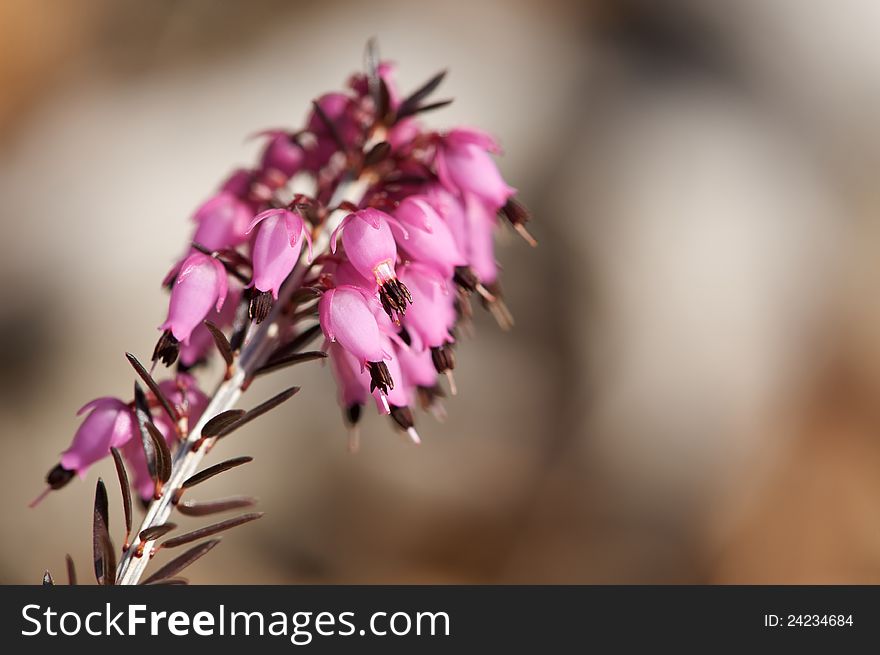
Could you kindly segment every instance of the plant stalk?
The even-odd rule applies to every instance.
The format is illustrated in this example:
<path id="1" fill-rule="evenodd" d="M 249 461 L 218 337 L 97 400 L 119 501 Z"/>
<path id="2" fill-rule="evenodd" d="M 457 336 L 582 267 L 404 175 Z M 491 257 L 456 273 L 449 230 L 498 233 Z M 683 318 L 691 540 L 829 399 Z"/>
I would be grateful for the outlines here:
<path id="1" fill-rule="evenodd" d="M 287 299 L 301 285 L 307 269 L 304 251 L 297 265 L 282 288 L 269 316 L 258 326 L 251 325 L 248 337 L 235 363 L 231 377 L 219 385 L 204 412 L 174 452 L 171 476 L 163 488 L 162 496 L 150 504 L 142 523 L 135 533 L 131 545 L 119 562 L 116 579 L 118 585 L 137 585 L 150 561 L 150 554 L 154 541 L 147 541 L 141 550 L 142 556 L 136 557 L 141 542 L 138 535 L 144 530 L 166 523 L 174 508 L 172 498 L 185 481 L 196 472 L 202 459 L 214 442 L 215 438 L 205 439 L 196 451 L 192 447 L 200 438 L 202 429 L 211 418 L 234 407 L 242 393 L 242 386 L 254 371 L 258 369 L 275 349 L 289 319 L 283 312 Z M 358 178 L 340 183 L 330 203 L 331 208 L 345 201 L 358 205 L 372 181 L 369 175 L 362 175 Z M 316 256 L 328 247 L 331 234 L 348 211 L 338 209 L 328 217 L 313 245 L 313 250 Z"/>

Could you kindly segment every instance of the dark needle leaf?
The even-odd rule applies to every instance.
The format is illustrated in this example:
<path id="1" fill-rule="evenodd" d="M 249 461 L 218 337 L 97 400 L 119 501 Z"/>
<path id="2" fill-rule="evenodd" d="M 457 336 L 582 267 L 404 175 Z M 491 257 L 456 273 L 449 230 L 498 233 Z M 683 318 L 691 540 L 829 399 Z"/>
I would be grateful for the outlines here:
<path id="1" fill-rule="evenodd" d="M 411 114 L 418 105 L 426 98 L 437 89 L 444 79 L 448 71 L 445 70 L 438 73 L 429 80 L 422 86 L 401 102 L 397 114 L 397 120 Z"/>
<path id="2" fill-rule="evenodd" d="M 201 502 L 195 501 L 185 501 L 178 504 L 177 509 L 180 513 L 189 516 L 204 516 L 240 508 L 252 506 L 258 502 L 256 498 L 241 496 L 237 496 L 217 500 Z"/>
<path id="3" fill-rule="evenodd" d="M 321 333 L 321 329 L 320 324 L 316 324 L 296 336 L 288 343 L 282 346 L 272 354 L 271 359 L 275 359 L 293 352 L 297 352 L 305 346 Z"/>
<path id="4" fill-rule="evenodd" d="M 205 325 L 211 333 L 215 344 L 221 355 L 228 366 L 232 366 L 233 362 L 233 351 L 231 345 L 221 330 L 216 325 L 209 321 L 205 321 Z"/>
<path id="5" fill-rule="evenodd" d="M 225 471 L 247 463 L 254 459 L 248 456 L 241 457 L 230 459 L 214 465 L 196 473 L 185 481 L 182 485 L 182 489 L 187 489 L 192 487 Z"/>
<path id="6" fill-rule="evenodd" d="M 222 521 L 164 541 L 160 546 L 162 548 L 172 548 L 192 542 L 202 538 L 207 537 L 252 521 L 260 518 L 264 515 L 262 512 L 245 514 Z"/>
<path id="7" fill-rule="evenodd" d="M 115 447 L 111 447 L 110 450 L 114 461 L 121 490 L 123 502 L 124 516 L 126 533 L 125 534 L 125 544 L 124 548 L 127 548 L 129 536 L 132 528 L 132 501 L 130 485 L 125 466 L 120 453 Z"/>
<path id="8" fill-rule="evenodd" d="M 99 585 L 113 585 L 115 581 L 115 573 L 116 565 L 115 552 L 109 533 L 108 498 L 106 489 L 103 480 L 99 478 L 96 488 L 93 517 L 93 551 L 96 579 Z"/>
<path id="9" fill-rule="evenodd" d="M 399 118 L 401 118 L 412 115 L 423 113 L 444 107 L 450 105 L 453 101 L 453 99 L 447 99 L 409 109 L 406 114 L 399 114 Z"/>
<path id="10" fill-rule="evenodd" d="M 246 414 L 245 410 L 235 409 L 222 412 L 211 419 L 207 422 L 202 430 L 201 435 L 204 438 L 211 438 L 217 436 L 224 428 L 238 420 Z"/>
<path id="11" fill-rule="evenodd" d="M 42 580 L 42 586 L 54 586 L 54 581 L 49 571 L 47 569 L 44 573 Z"/>
<path id="12" fill-rule="evenodd" d="M 77 576 L 74 562 L 71 556 L 68 553 L 66 556 L 66 561 L 68 578 L 68 582 L 70 586 L 75 586 L 77 583 Z"/>
<path id="13" fill-rule="evenodd" d="M 72 588 L 76 583 L 76 567 L 73 562 L 73 558 L 69 555 L 65 555 L 64 558 L 67 562 L 67 582 Z"/>
<path id="14" fill-rule="evenodd" d="M 303 353 L 293 353 L 280 357 L 274 357 L 269 359 L 266 364 L 257 369 L 252 375 L 253 378 L 268 373 L 293 365 L 327 357 L 327 353 L 320 351 L 311 351 Z"/>
<path id="15" fill-rule="evenodd" d="M 204 542 L 192 548 L 162 567 L 151 576 L 142 582 L 143 585 L 151 584 L 174 577 L 178 573 L 196 561 L 218 544 L 222 540 L 218 538 Z"/>
<path id="16" fill-rule="evenodd" d="M 387 158 L 391 151 L 391 145 L 386 141 L 382 141 L 378 143 L 365 155 L 363 163 L 364 168 L 370 167 L 382 161 Z"/>
<path id="17" fill-rule="evenodd" d="M 336 144 L 338 149 L 343 152 L 347 152 L 347 147 L 339 132 L 339 131 L 335 123 L 326 113 L 317 101 L 312 101 L 312 105 L 316 114 L 324 125 Z"/>
<path id="18" fill-rule="evenodd" d="M 148 471 L 151 479 L 157 480 L 157 453 L 151 436 L 146 426 L 151 421 L 151 417 L 147 399 L 143 389 L 136 380 L 134 387 L 135 409 Z"/>
<path id="19" fill-rule="evenodd" d="M 298 392 L 300 388 L 294 386 L 280 393 L 254 408 L 250 410 L 238 420 L 224 428 L 217 436 L 218 439 L 226 436 L 249 422 L 262 415 L 286 401 Z"/>
<path id="20" fill-rule="evenodd" d="M 144 424 L 151 438 L 156 454 L 156 474 L 158 479 L 163 483 L 167 482 L 170 478 L 172 470 L 172 458 L 170 450 L 164 437 L 155 425 L 151 421 Z"/>
<path id="21" fill-rule="evenodd" d="M 151 527 L 144 530 L 139 533 L 139 537 L 142 542 L 152 541 L 166 534 L 177 527 L 176 523 L 170 522 Z"/>
<path id="22" fill-rule="evenodd" d="M 159 580 L 154 582 L 145 582 L 144 585 L 155 586 L 168 586 L 185 585 L 189 585 L 188 579 L 180 577 L 175 577 L 173 578 L 168 578 L 163 580 Z"/>
<path id="23" fill-rule="evenodd" d="M 176 425 L 180 418 L 179 414 L 163 393 L 159 386 L 148 372 L 133 354 L 126 352 L 126 357 L 134 369 L 149 388 L 160 403 L 172 421 L 172 423 Z"/>

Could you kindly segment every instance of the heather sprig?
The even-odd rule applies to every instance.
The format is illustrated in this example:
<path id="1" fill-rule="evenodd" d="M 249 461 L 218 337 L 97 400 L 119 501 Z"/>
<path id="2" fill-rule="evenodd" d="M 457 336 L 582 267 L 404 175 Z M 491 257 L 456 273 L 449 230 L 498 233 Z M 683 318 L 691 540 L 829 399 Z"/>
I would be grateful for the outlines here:
<path id="1" fill-rule="evenodd" d="M 195 210 L 192 239 L 163 282 L 169 293 L 168 313 L 152 353 L 152 370 L 147 370 L 134 355 L 126 354 L 138 377 L 133 399 L 99 398 L 81 408 L 85 416 L 70 446 L 47 476 L 48 490 L 63 488 L 74 476 L 85 477 L 92 465 L 112 454 L 124 500 L 126 532 L 119 566 L 110 535 L 106 488 L 99 479 L 94 510 L 94 565 L 99 584 L 138 584 L 154 552 L 187 544 L 259 518 L 261 513 L 248 513 L 166 539 L 177 526 L 169 520 L 175 510 L 187 516 L 203 516 L 253 505 L 254 499 L 241 496 L 209 501 L 191 500 L 191 487 L 252 460 L 242 456 L 199 470 L 199 464 L 215 442 L 288 400 L 299 390 L 293 386 L 248 411 L 234 407 L 255 376 L 328 356 L 352 450 L 358 449 L 357 425 L 368 403 L 417 444 L 415 407 L 443 415 L 441 374 L 454 395 L 455 339 L 472 315 L 471 298 L 474 293 L 504 328 L 513 323 L 502 297 L 492 235 L 503 218 L 533 246 L 525 225 L 529 216 L 495 166 L 498 143 L 485 132 L 464 127 L 439 132 L 424 125 L 421 115 L 451 102 L 428 100 L 446 75 L 442 72 L 405 98 L 396 87 L 394 64 L 379 61 L 374 42 L 368 46 L 366 72 L 352 75 L 345 90 L 324 94 L 314 101 L 301 130 L 271 129 L 258 135 L 265 141 L 256 166 L 233 171 L 214 194 Z M 215 546 L 217 538 L 194 546 L 148 578 L 145 583 L 179 582 L 178 573 Z M 210 397 L 202 389 L 210 359 L 223 361 L 224 376 Z M 132 489 L 145 506 L 146 515 L 138 531 L 131 530 Z M 324 340 L 318 351 L 304 350 L 321 334 Z M 76 579 L 72 561 L 68 558 L 69 579 Z"/>

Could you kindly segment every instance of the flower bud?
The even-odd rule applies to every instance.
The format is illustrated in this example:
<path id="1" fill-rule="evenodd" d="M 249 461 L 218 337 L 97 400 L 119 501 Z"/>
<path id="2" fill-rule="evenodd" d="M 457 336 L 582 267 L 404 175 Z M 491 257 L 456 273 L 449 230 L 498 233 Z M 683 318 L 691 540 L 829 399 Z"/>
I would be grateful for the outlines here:
<path id="1" fill-rule="evenodd" d="M 516 190 L 506 184 L 501 176 L 495 163 L 488 153 L 500 151 L 497 145 L 490 136 L 481 131 L 458 127 L 443 137 L 438 147 L 435 164 L 441 183 L 449 189 L 464 196 L 471 195 L 478 197 L 496 210 L 504 205 L 508 198 L 514 195 Z"/>
<path id="2" fill-rule="evenodd" d="M 430 269 L 422 265 L 411 263 L 401 268 L 401 278 L 410 290 L 413 298 L 413 303 L 402 322 L 412 340 L 413 347 L 418 351 L 443 345 L 453 340 L 449 330 L 454 324 L 456 318 L 451 295 L 447 289 L 445 281 Z"/>
<path id="3" fill-rule="evenodd" d="M 342 286 L 326 290 L 319 303 L 319 317 L 322 330 L 327 340 L 331 342 L 336 342 L 353 356 L 363 369 L 368 363 L 379 362 L 390 358 L 390 354 L 385 348 L 385 343 L 375 319 L 362 290 L 352 286 Z"/>
<path id="4" fill-rule="evenodd" d="M 92 401 L 81 408 L 77 413 L 90 412 L 78 429 L 70 446 L 61 456 L 60 464 L 65 470 L 77 472 L 80 477 L 84 476 L 91 465 L 109 455 L 110 447 L 121 447 L 131 439 L 138 431 L 136 420 L 130 406 L 117 398 L 103 397 Z"/>
<path id="5" fill-rule="evenodd" d="M 429 266 L 446 278 L 452 277 L 455 267 L 465 265 L 466 261 L 459 249 L 448 226 L 440 217 L 424 196 L 410 196 L 402 201 L 393 215 L 407 230 L 406 235 L 397 225 L 392 225 L 392 230 L 401 248 L 414 260 Z"/>
<path id="6" fill-rule="evenodd" d="M 363 276 L 376 281 L 383 307 L 390 317 L 394 314 L 403 315 L 406 311 L 406 304 L 412 300 L 405 286 L 398 280 L 395 271 L 395 264 L 397 257 L 396 243 L 389 224 L 394 221 L 392 217 L 378 209 L 368 208 L 348 215 L 333 234 L 331 241 L 331 249 L 335 252 L 337 238 L 341 230 L 343 244 L 347 258 L 354 268 Z"/>
<path id="7" fill-rule="evenodd" d="M 192 240 L 209 250 L 213 251 L 231 248 L 243 243 L 247 240 L 246 231 L 252 216 L 252 210 L 248 204 L 229 191 L 220 191 L 197 209 L 194 215 L 194 220 L 199 224 Z"/>
<path id="8" fill-rule="evenodd" d="M 299 258 L 302 244 L 299 236 L 304 236 L 310 241 L 310 236 L 300 215 L 284 209 L 272 209 L 261 213 L 254 218 L 247 231 L 249 233 L 259 224 L 259 230 L 253 244 L 253 285 L 259 292 L 270 292 L 276 301 L 281 286 L 293 269 Z"/>
<path id="9" fill-rule="evenodd" d="M 261 158 L 261 168 L 265 171 L 277 171 L 287 178 L 291 177 L 303 168 L 305 157 L 303 149 L 291 135 L 284 132 L 277 132 L 270 135 L 270 139 L 264 149 Z"/>
<path id="10" fill-rule="evenodd" d="M 193 331 L 205 318 L 212 309 L 221 310 L 227 294 L 227 274 L 222 264 L 216 259 L 200 252 L 193 252 L 183 262 L 172 289 L 167 320 L 158 329 L 170 331 L 176 341 L 187 343 Z"/>

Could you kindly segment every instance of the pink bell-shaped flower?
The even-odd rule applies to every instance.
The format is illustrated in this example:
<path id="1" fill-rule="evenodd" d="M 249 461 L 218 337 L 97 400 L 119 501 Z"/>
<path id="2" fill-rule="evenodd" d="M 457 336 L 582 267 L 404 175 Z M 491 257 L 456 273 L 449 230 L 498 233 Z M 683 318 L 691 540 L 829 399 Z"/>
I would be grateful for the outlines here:
<path id="1" fill-rule="evenodd" d="M 187 343 L 193 331 L 205 318 L 211 310 L 222 308 L 227 294 L 227 274 L 225 268 L 217 259 L 200 252 L 193 252 L 182 263 L 171 292 L 168 317 L 159 329 L 169 331 L 177 341 Z"/>
<path id="2" fill-rule="evenodd" d="M 467 263 L 460 251 L 449 227 L 440 217 L 424 196 L 410 196 L 401 202 L 393 215 L 407 230 L 406 234 L 399 226 L 392 225 L 392 230 L 401 248 L 414 260 L 429 266 L 446 278 L 451 278 L 456 267 Z"/>
<path id="3" fill-rule="evenodd" d="M 357 142 L 360 135 L 360 129 L 355 118 L 356 104 L 353 98 L 341 93 L 329 93 L 322 96 L 316 101 L 324 116 L 333 124 L 334 130 L 329 126 L 318 112 L 313 110 L 308 117 L 307 129 L 315 136 L 315 144 L 306 151 L 306 166 L 311 170 L 316 171 L 325 165 L 331 157 L 341 146 L 347 148 L 351 147 Z M 336 136 L 343 142 L 337 143 Z"/>
<path id="4" fill-rule="evenodd" d="M 187 344 L 181 344 L 179 348 L 179 356 L 181 364 L 185 367 L 191 367 L 200 361 L 215 348 L 213 336 L 203 321 L 193 331 Z M 229 288 L 227 298 L 220 310 L 213 309 L 206 318 L 219 328 L 226 328 L 233 324 L 237 308 L 241 298 L 242 289 L 240 285 L 235 284 Z"/>
<path id="5" fill-rule="evenodd" d="M 233 171 L 221 186 L 220 191 L 230 193 L 243 200 L 247 200 L 250 195 L 251 189 L 255 176 L 254 171 L 248 169 L 240 168 Z"/>
<path id="6" fill-rule="evenodd" d="M 449 331 L 456 321 L 452 295 L 446 287 L 446 282 L 427 266 L 413 263 L 401 267 L 401 278 L 410 290 L 413 297 L 413 303 L 403 320 L 403 324 L 412 339 L 412 347 L 418 351 L 442 346 L 453 341 Z"/>
<path id="7" fill-rule="evenodd" d="M 297 213 L 284 209 L 271 209 L 261 213 L 254 218 L 247 231 L 251 232 L 259 224 L 259 230 L 253 243 L 253 285 L 259 292 L 271 292 L 273 298 L 277 300 L 280 288 L 298 261 L 302 245 L 301 235 L 305 237 L 311 250 L 311 237 L 301 216 Z"/>
<path id="8" fill-rule="evenodd" d="M 198 387 L 194 378 L 182 372 L 175 379 L 163 380 L 159 385 L 164 395 L 186 419 L 190 427 L 198 421 L 208 404 L 208 398 Z M 155 490 L 155 482 L 150 476 L 141 439 L 138 434 L 120 449 L 129 465 L 132 485 L 142 499 L 147 500 L 153 497 Z M 162 407 L 154 407 L 151 412 L 153 422 L 171 448 L 178 442 L 177 430 Z"/>
<path id="9" fill-rule="evenodd" d="M 103 397 L 92 401 L 81 408 L 78 413 L 90 412 L 78 429 L 71 445 L 61 456 L 60 464 L 64 469 L 76 472 L 82 478 L 91 465 L 109 455 L 110 447 L 121 447 L 130 440 L 138 431 L 136 420 L 130 406 L 117 398 Z"/>
<path id="10" fill-rule="evenodd" d="M 395 346 L 394 355 L 398 362 L 406 385 L 421 388 L 433 388 L 437 382 L 437 372 L 428 350 L 417 351 L 413 348 L 400 346 Z"/>
<path id="11" fill-rule="evenodd" d="M 465 205 L 461 198 L 440 184 L 433 184 L 428 186 L 425 195 L 429 203 L 446 224 L 457 246 L 460 253 L 466 256 L 468 239 L 467 216 Z"/>
<path id="12" fill-rule="evenodd" d="M 497 224 L 497 214 L 476 197 L 469 197 L 466 203 L 467 227 L 467 258 L 468 264 L 481 283 L 485 285 L 494 284 L 498 278 L 498 265 L 495 258 L 494 241 L 493 235 Z"/>
<path id="13" fill-rule="evenodd" d="M 354 356 L 337 342 L 329 344 L 328 353 L 332 371 L 336 380 L 339 394 L 339 401 L 345 412 L 350 423 L 356 423 L 359 417 L 359 411 L 352 408 L 363 406 L 370 394 L 369 383 L 369 378 L 362 373 L 362 366 Z"/>
<path id="14" fill-rule="evenodd" d="M 327 341 L 337 343 L 355 358 L 362 370 L 368 367 L 371 377 L 371 388 L 380 388 L 386 395 L 395 385 L 384 362 L 391 357 L 370 306 L 363 290 L 353 286 L 341 286 L 326 290 L 319 303 L 319 318 L 322 330 Z"/>
<path id="15" fill-rule="evenodd" d="M 339 234 L 341 233 L 346 256 L 354 268 L 364 277 L 375 280 L 379 288 L 380 299 L 383 307 L 389 316 L 405 314 L 407 302 L 411 302 L 411 298 L 404 284 L 399 281 L 395 272 L 395 264 L 397 257 L 396 243 L 389 224 L 396 220 L 384 212 L 373 208 L 367 208 L 346 216 L 331 237 L 331 250 L 335 253 Z"/>
<path id="16" fill-rule="evenodd" d="M 473 195 L 481 199 L 497 211 L 517 191 L 505 183 L 488 152 L 498 153 L 499 148 L 496 142 L 486 133 L 476 130 L 464 128 L 459 128 L 451 131 L 442 138 L 438 146 L 435 163 L 440 181 L 449 189 L 465 196 Z"/>
<path id="17" fill-rule="evenodd" d="M 220 191 L 197 209 L 194 215 L 194 220 L 199 224 L 192 240 L 209 250 L 214 251 L 234 247 L 243 243 L 247 240 L 246 231 L 252 216 L 252 210 L 248 204 L 230 191 Z"/>
<path id="18" fill-rule="evenodd" d="M 395 110 L 399 107 L 401 101 L 400 95 L 396 81 L 396 65 L 390 61 L 381 61 L 377 67 L 377 71 L 378 75 L 388 92 L 388 101 L 390 109 Z M 366 74 L 355 74 L 349 80 L 349 86 L 361 97 L 367 96 L 370 92 L 368 78 Z"/>
<path id="19" fill-rule="evenodd" d="M 261 167 L 263 171 L 275 171 L 279 173 L 285 178 L 290 178 L 304 167 L 305 155 L 303 148 L 299 144 L 289 133 L 281 131 L 268 133 L 270 138 L 261 155 Z"/>
<path id="20" fill-rule="evenodd" d="M 176 378 L 165 380 L 159 383 L 159 387 L 165 396 L 186 420 L 188 428 L 193 426 L 198 420 L 207 406 L 209 400 L 206 394 L 200 389 L 194 377 L 186 373 L 178 373 Z M 152 410 L 153 422 L 170 443 L 177 439 L 178 433 L 169 416 L 161 406 Z"/>

